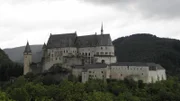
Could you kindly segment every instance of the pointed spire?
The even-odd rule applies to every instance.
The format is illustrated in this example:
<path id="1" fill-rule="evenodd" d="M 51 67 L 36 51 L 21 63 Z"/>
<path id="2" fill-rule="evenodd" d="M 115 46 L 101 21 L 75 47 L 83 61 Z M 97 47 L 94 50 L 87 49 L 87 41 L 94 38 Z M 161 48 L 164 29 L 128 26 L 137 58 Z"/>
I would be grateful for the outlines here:
<path id="1" fill-rule="evenodd" d="M 101 25 L 101 36 L 104 32 L 103 27 L 103 22 Z"/>
<path id="2" fill-rule="evenodd" d="M 31 51 L 30 46 L 28 40 L 25 48 L 24 53 L 31 53 Z"/>
<path id="3" fill-rule="evenodd" d="M 46 46 L 45 42 L 42 48 L 42 49 L 46 49 L 47 44 Z"/>

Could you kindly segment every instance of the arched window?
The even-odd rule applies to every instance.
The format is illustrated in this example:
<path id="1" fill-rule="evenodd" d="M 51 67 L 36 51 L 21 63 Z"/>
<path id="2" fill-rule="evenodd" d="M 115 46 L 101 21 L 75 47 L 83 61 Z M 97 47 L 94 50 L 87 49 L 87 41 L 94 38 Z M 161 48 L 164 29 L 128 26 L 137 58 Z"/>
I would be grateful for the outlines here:
<path id="1" fill-rule="evenodd" d="M 102 60 L 101 63 L 105 63 L 105 60 Z"/>

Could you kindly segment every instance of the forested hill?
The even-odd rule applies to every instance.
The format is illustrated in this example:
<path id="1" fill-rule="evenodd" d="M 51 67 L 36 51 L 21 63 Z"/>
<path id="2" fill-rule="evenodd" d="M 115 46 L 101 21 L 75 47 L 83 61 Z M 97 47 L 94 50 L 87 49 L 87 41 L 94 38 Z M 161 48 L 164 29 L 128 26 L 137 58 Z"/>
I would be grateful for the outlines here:
<path id="1" fill-rule="evenodd" d="M 160 38 L 150 34 L 134 34 L 134 35 L 123 37 L 117 39 L 113 41 L 113 43 L 115 47 L 115 51 L 117 58 L 118 61 L 121 62 L 143 62 L 153 62 L 161 64 L 162 66 L 166 68 L 168 73 L 176 74 L 180 73 L 180 42 L 179 40 L 164 38 Z"/>
<path id="2" fill-rule="evenodd" d="M 11 63 L 12 62 L 3 50 L 0 49 L 0 64 L 9 63 Z"/>
<path id="3" fill-rule="evenodd" d="M 0 49 L 0 86 L 3 81 L 7 81 L 12 77 L 20 77 L 18 76 L 22 75 L 23 71 L 22 65 L 20 64 L 15 63 L 10 60 L 7 54 L 6 55 L 4 51 Z"/>

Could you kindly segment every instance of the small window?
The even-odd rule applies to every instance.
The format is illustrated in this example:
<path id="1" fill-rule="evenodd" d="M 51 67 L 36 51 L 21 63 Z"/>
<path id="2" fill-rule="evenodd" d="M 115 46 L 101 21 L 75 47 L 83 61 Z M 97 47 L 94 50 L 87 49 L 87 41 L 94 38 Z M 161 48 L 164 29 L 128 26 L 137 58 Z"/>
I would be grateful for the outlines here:
<path id="1" fill-rule="evenodd" d="M 100 72 L 103 73 L 103 71 Z"/>
<path id="2" fill-rule="evenodd" d="M 103 49 L 103 47 L 100 48 Z"/>
<path id="3" fill-rule="evenodd" d="M 104 55 L 104 52 L 101 52 L 101 55 Z"/>
<path id="4" fill-rule="evenodd" d="M 89 55 L 90 57 L 90 52 Z"/>
<path id="5" fill-rule="evenodd" d="M 106 56 L 108 53 L 109 52 L 105 52 Z"/>
<path id="6" fill-rule="evenodd" d="M 91 71 L 88 72 L 91 73 Z"/>
<path id="7" fill-rule="evenodd" d="M 143 73 L 142 74 L 143 76 Z"/>
<path id="8" fill-rule="evenodd" d="M 99 55 L 99 52 L 95 53 L 98 55 Z"/>
<path id="9" fill-rule="evenodd" d="M 121 75 L 122 77 L 122 74 Z"/>

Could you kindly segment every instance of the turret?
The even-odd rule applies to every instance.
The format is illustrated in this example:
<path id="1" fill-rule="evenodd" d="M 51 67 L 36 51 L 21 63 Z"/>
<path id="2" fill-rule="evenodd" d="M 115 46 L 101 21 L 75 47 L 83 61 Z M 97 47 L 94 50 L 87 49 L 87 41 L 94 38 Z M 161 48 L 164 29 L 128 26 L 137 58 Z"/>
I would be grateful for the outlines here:
<path id="1" fill-rule="evenodd" d="M 101 29 L 101 36 L 104 32 L 103 28 L 103 24 L 102 22 Z"/>
<path id="2" fill-rule="evenodd" d="M 45 57 L 46 58 L 47 46 L 44 42 L 44 44 L 42 48 L 43 55 L 42 59 L 44 62 Z"/>
<path id="3" fill-rule="evenodd" d="M 32 63 L 32 52 L 29 45 L 29 42 L 27 42 L 24 52 L 24 70 L 23 74 L 25 75 L 29 72 L 31 72 L 30 64 Z"/>

